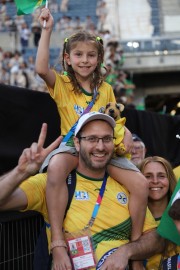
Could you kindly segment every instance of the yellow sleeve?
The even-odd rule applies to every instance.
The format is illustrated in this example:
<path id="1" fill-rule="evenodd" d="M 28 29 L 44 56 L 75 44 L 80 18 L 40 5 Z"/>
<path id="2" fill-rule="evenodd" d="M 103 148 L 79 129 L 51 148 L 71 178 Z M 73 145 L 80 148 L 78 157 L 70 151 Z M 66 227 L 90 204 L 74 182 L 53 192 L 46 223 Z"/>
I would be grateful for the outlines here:
<path id="1" fill-rule="evenodd" d="M 47 210 L 46 205 L 45 190 L 46 186 L 47 174 L 45 173 L 41 174 L 38 174 L 29 178 L 20 185 L 20 189 L 22 189 L 26 195 L 27 197 L 28 203 L 27 208 L 22 211 L 32 210 L 36 211 L 40 213 L 44 216 L 45 220 L 47 220 Z"/>
<path id="2" fill-rule="evenodd" d="M 177 180 L 177 182 L 180 177 L 180 165 L 173 170 L 173 171 L 176 177 Z"/>
<path id="3" fill-rule="evenodd" d="M 53 89 L 49 87 L 48 88 L 49 93 L 52 98 L 53 98 L 57 105 L 57 106 L 61 105 L 62 106 L 68 103 L 70 99 L 70 95 L 72 90 L 72 85 L 68 77 L 69 76 L 61 75 L 54 70 L 53 70 L 55 74 L 56 80 L 55 79 L 55 84 Z"/>

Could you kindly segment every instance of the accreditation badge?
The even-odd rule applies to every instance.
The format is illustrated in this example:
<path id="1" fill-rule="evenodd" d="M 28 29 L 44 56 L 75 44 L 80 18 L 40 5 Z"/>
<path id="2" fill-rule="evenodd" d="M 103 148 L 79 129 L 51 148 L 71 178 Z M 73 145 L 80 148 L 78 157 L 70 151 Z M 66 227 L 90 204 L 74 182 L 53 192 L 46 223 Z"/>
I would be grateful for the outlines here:
<path id="1" fill-rule="evenodd" d="M 93 246 L 91 234 L 89 229 L 83 229 L 85 230 L 75 231 L 77 232 L 67 233 L 65 234 L 66 240 L 68 247 L 69 255 L 71 259 L 74 270 L 79 270 L 88 269 L 96 266 L 96 261 Z"/>

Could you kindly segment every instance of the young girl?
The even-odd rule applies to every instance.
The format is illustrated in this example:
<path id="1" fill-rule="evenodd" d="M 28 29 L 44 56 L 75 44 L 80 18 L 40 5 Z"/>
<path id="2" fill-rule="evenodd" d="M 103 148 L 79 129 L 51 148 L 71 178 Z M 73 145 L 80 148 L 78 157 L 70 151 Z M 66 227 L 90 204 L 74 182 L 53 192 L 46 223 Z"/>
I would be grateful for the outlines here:
<path id="1" fill-rule="evenodd" d="M 48 8 L 43 8 L 39 20 L 42 27 L 42 32 L 39 44 L 36 61 L 36 72 L 43 78 L 47 85 L 50 94 L 56 103 L 61 119 L 61 134 L 65 136 L 76 122 L 94 97 L 95 101 L 90 111 L 103 111 L 107 103 L 116 101 L 111 86 L 103 81 L 101 73 L 101 67 L 103 63 L 104 51 L 102 40 L 98 37 L 93 36 L 86 32 L 79 32 L 65 39 L 62 55 L 62 66 L 68 75 L 61 75 L 49 67 L 49 50 L 50 38 L 53 27 L 53 18 Z M 53 265 L 54 269 L 72 269 L 65 245 L 63 231 L 62 231 L 64 215 L 68 199 L 68 193 L 66 183 L 66 179 L 68 175 L 77 165 L 78 160 L 75 149 L 72 145 L 72 140 L 70 139 L 55 150 L 48 166 L 48 174 L 46 196 L 49 216 L 51 227 L 51 249 L 53 257 Z M 130 212 L 132 219 L 132 240 L 137 239 L 141 234 L 147 203 L 147 198 L 148 192 L 146 179 L 132 163 L 124 158 L 117 157 L 112 160 L 108 168 L 109 175 L 125 186 L 130 191 Z M 127 147 L 127 138 L 126 136 L 124 142 Z M 43 28 L 44 21 L 46 21 L 46 27 Z M 44 165 L 48 164 L 49 156 Z M 129 131 L 125 128 L 125 132 L 127 135 Z M 97 93 L 97 96 L 93 96 Z"/>

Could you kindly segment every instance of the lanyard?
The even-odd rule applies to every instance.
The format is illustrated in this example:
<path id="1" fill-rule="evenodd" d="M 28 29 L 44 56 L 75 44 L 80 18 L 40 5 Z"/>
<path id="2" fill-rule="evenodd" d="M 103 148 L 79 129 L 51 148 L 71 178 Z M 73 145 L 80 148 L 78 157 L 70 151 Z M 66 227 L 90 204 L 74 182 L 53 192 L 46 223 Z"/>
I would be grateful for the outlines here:
<path id="1" fill-rule="evenodd" d="M 180 255 L 178 255 L 177 266 L 177 270 L 179 270 L 180 268 Z"/>
<path id="2" fill-rule="evenodd" d="M 83 112 L 80 117 L 85 114 L 89 112 L 93 106 L 95 102 L 98 92 L 97 93 L 97 88 L 95 88 L 94 91 L 93 98 L 86 108 Z M 66 142 L 70 139 L 73 134 L 74 136 L 74 132 L 79 120 L 79 118 L 71 128 L 64 138 L 63 137 L 63 141 L 61 142 Z"/>
<path id="3" fill-rule="evenodd" d="M 107 181 L 108 175 L 109 174 L 105 173 L 101 187 L 97 198 L 96 203 L 93 210 L 92 215 L 88 223 L 85 227 L 85 229 L 89 227 L 92 227 L 94 223 L 95 219 L 96 218 L 102 201 L 106 185 Z M 67 212 L 70 206 L 71 202 L 72 199 L 74 194 L 76 183 L 76 172 L 74 169 L 71 174 L 72 179 L 68 185 L 68 188 L 69 198 L 67 206 L 66 211 Z M 50 225 L 49 222 L 48 224 L 47 222 L 46 225 L 49 229 Z"/>
<path id="4" fill-rule="evenodd" d="M 85 225 L 85 229 L 89 227 L 92 227 L 94 223 L 95 219 L 96 218 L 101 204 L 105 189 L 107 181 L 108 176 L 106 172 L 105 174 L 102 185 L 101 186 L 98 197 L 97 198 L 96 203 L 93 210 L 92 215 L 87 225 L 86 227 Z"/>

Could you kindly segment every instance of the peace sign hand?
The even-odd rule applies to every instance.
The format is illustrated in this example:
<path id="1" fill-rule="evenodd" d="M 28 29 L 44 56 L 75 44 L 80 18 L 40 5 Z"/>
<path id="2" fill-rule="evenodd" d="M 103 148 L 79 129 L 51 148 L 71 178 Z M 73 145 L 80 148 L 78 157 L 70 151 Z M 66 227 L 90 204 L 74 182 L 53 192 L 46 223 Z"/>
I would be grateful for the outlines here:
<path id="1" fill-rule="evenodd" d="M 47 133 L 47 124 L 45 123 L 43 123 L 39 137 L 37 143 L 33 142 L 30 148 L 28 148 L 24 149 L 19 159 L 18 164 L 18 170 L 22 173 L 27 174 L 27 176 L 30 176 L 35 174 L 36 173 L 37 173 L 41 166 L 47 155 L 59 145 L 62 140 L 62 136 L 59 137 L 52 143 L 46 148 L 43 148 Z"/>

